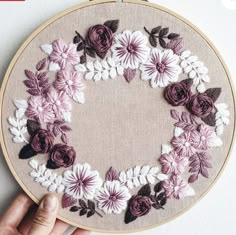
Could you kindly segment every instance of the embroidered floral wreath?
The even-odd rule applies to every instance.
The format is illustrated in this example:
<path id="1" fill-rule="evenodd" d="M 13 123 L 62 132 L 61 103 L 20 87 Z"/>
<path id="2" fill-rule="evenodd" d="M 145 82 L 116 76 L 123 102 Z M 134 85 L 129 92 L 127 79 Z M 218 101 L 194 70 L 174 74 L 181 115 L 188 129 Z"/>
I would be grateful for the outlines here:
<path id="1" fill-rule="evenodd" d="M 226 104 L 215 104 L 221 92 L 221 88 L 205 88 L 204 83 L 209 83 L 208 70 L 190 51 L 184 51 L 183 38 L 178 34 L 169 32 L 169 28 L 157 27 L 150 30 L 143 28 L 148 37 L 141 31 L 133 31 L 126 30 L 121 33 L 115 34 L 119 24 L 119 20 L 112 20 L 89 28 L 85 38 L 77 32 L 72 43 L 67 44 L 61 39 L 56 40 L 51 44 L 42 45 L 41 49 L 48 55 L 36 65 L 36 72 L 25 70 L 26 79 L 24 83 L 30 96 L 27 100 L 14 100 L 16 108 L 15 117 L 9 117 L 10 129 L 15 143 L 26 143 L 19 153 L 20 159 L 29 159 L 38 154 L 48 154 L 47 164 L 39 165 L 36 160 L 30 160 L 29 165 L 34 169 L 29 173 L 34 180 L 50 191 L 63 194 L 61 203 L 63 208 L 69 208 L 71 212 L 79 212 L 80 216 L 89 216 L 114 213 L 118 214 L 126 210 L 124 222 L 129 223 L 142 216 L 148 214 L 151 209 L 163 209 L 169 198 L 181 199 L 195 194 L 194 190 L 190 185 L 196 181 L 201 176 L 208 178 L 209 174 L 208 169 L 212 168 L 211 157 L 207 150 L 213 147 L 221 146 L 223 143 L 219 136 L 223 133 L 224 125 L 229 124 L 229 112 Z M 85 103 L 83 79 L 97 81 L 124 77 L 128 83 L 134 79 L 138 68 L 141 72 L 141 79 L 149 81 L 152 88 L 160 87 L 164 89 L 164 97 L 171 106 L 185 106 L 187 111 L 180 113 L 174 109 L 170 110 L 171 117 L 175 120 L 173 137 L 170 141 L 170 145 L 162 145 L 162 151 L 159 159 L 160 167 L 147 165 L 134 167 L 118 173 L 112 166 L 106 173 L 105 180 L 101 179 L 98 172 L 94 170 L 86 163 L 75 163 L 76 153 L 73 147 L 69 145 L 68 133 L 71 129 L 68 124 L 71 120 L 72 100 L 81 104 Z M 69 168 L 61 175 L 56 174 L 53 170 L 60 167 Z M 56 73 L 56 80 L 50 83 L 48 77 L 49 72 Z M 129 190 L 135 187 L 140 188 L 136 195 L 131 195 Z M 180 73 L 186 74 L 186 80 L 177 81 Z M 182 178 L 183 174 L 186 169 L 189 173 L 188 180 Z M 59 136 L 62 143 L 56 143 Z M 148 38 L 152 47 L 148 47 Z M 90 60 L 90 57 L 99 59 Z M 107 56 L 108 52 L 112 56 Z"/>

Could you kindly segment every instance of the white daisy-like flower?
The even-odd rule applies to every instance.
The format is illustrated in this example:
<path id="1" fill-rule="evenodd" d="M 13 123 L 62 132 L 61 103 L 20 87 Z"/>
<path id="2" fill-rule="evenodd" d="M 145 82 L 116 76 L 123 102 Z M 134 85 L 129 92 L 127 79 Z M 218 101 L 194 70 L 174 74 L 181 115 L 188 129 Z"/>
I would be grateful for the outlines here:
<path id="1" fill-rule="evenodd" d="M 151 85 L 153 88 L 160 87 L 165 87 L 169 84 L 177 81 L 178 79 L 178 75 L 180 74 L 181 70 L 181 69 L 178 64 L 179 60 L 179 57 L 175 54 L 174 54 L 172 50 L 169 49 L 161 50 L 157 48 L 153 48 L 151 52 L 149 57 L 145 63 L 140 68 L 142 72 L 141 78 L 144 80 L 150 80 Z"/>
<path id="2" fill-rule="evenodd" d="M 98 208 L 104 211 L 104 213 L 109 214 L 113 213 L 118 214 L 120 214 L 122 210 L 126 209 L 128 200 L 129 200 L 131 196 L 129 192 L 127 187 L 121 185 L 119 181 L 115 180 L 113 181 L 106 181 L 103 186 L 103 187 L 98 190 L 96 194 L 96 199 L 98 202 Z"/>
<path id="3" fill-rule="evenodd" d="M 115 42 L 111 49 L 113 53 L 113 58 L 119 62 L 126 70 L 127 68 L 134 69 L 138 68 L 140 63 L 144 63 L 146 60 L 149 54 L 150 50 L 147 44 L 148 41 L 146 36 L 139 31 L 132 32 L 128 30 L 127 30 L 122 33 L 116 35 L 115 38 Z"/>
<path id="4" fill-rule="evenodd" d="M 101 187 L 102 183 L 102 181 L 97 171 L 92 171 L 90 170 L 90 166 L 86 163 L 84 164 L 77 164 L 73 166 L 73 170 L 68 170 L 64 172 L 64 178 L 65 192 L 69 195 L 76 199 L 80 199 L 84 197 L 86 199 L 93 199 L 95 192 L 97 188 Z"/>

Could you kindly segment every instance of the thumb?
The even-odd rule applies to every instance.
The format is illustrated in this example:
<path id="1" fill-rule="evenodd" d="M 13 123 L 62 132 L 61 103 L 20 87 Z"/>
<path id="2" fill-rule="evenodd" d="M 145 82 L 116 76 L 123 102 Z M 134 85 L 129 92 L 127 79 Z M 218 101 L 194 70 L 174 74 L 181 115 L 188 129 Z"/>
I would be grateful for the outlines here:
<path id="1" fill-rule="evenodd" d="M 58 199 L 52 194 L 47 194 L 42 200 L 37 211 L 34 219 L 33 219 L 31 227 L 28 233 L 28 235 L 49 235 L 53 228 L 55 223 L 56 217 L 58 210 Z"/>

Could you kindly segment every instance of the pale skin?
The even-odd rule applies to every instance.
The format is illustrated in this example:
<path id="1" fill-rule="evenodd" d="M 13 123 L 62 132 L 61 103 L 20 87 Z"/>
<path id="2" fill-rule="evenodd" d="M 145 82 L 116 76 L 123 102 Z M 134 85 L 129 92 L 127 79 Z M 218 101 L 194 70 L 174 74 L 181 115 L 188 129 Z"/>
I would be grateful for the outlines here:
<path id="1" fill-rule="evenodd" d="M 58 211 L 59 206 L 59 202 L 57 198 L 53 194 L 49 194 L 44 197 L 37 208 L 33 201 L 24 193 L 20 193 L 15 199 L 6 211 L 4 215 L 0 219 L 0 234 L 3 235 L 63 235 L 65 231 L 69 228 L 69 225 L 57 219 L 56 218 Z M 77 228 L 71 235 L 89 235 L 90 232 Z"/>

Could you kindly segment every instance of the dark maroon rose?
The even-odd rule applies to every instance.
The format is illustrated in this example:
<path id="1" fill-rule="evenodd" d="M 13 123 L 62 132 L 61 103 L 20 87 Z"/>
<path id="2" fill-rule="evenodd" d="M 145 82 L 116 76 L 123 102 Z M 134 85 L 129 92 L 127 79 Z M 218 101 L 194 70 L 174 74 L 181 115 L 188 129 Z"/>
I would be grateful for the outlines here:
<path id="1" fill-rule="evenodd" d="M 174 106 L 178 106 L 187 104 L 191 96 L 191 90 L 190 86 L 183 82 L 177 82 L 179 83 L 174 83 L 166 87 L 164 94 L 165 98 L 169 104 L 170 104 Z"/>
<path id="2" fill-rule="evenodd" d="M 72 165 L 73 165 L 74 161 L 76 157 L 76 153 L 73 147 L 71 146 L 60 144 L 55 144 L 50 152 L 50 158 L 48 162 L 49 169 L 50 168 L 68 167 Z"/>
<path id="3" fill-rule="evenodd" d="M 203 118 L 208 116 L 211 112 L 214 106 L 213 100 L 206 94 L 202 93 L 203 94 L 198 94 L 194 95 L 191 97 L 189 102 L 187 105 L 187 107 L 190 112 L 198 117 Z"/>
<path id="4" fill-rule="evenodd" d="M 131 198 L 129 205 L 129 209 L 133 216 L 140 217 L 145 215 L 148 214 L 151 209 L 151 202 L 149 197 L 145 196 L 136 195 Z"/>
<path id="5" fill-rule="evenodd" d="M 86 40 L 89 46 L 93 48 L 97 53 L 98 54 L 105 54 L 110 48 L 112 44 L 113 38 L 113 34 L 111 30 L 111 29 L 104 25 L 99 25 L 96 25 L 89 28 L 86 38 Z"/>
<path id="6" fill-rule="evenodd" d="M 30 142 L 31 146 L 35 152 L 40 153 L 48 153 L 52 147 L 53 146 L 54 138 L 54 137 L 50 131 L 42 129 L 38 129 L 32 137 Z"/>

